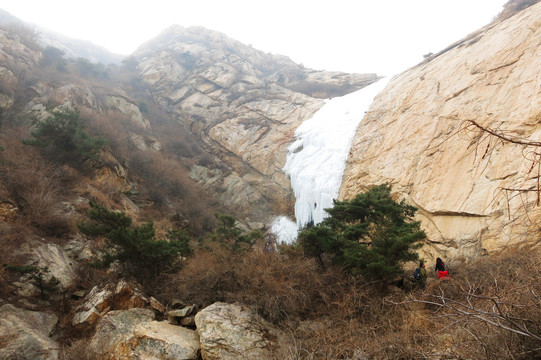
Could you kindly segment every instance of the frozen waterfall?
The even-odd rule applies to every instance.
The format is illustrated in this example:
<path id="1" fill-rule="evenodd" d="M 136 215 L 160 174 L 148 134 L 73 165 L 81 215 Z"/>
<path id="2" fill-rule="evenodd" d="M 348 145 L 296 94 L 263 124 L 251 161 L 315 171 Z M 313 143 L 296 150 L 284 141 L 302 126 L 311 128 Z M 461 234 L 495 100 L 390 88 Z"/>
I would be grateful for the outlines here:
<path id="1" fill-rule="evenodd" d="M 302 123 L 295 132 L 296 141 L 289 146 L 286 164 L 283 170 L 290 179 L 292 188 L 296 199 L 295 208 L 296 224 L 285 217 L 278 217 L 271 225 L 271 231 L 275 234 L 280 242 L 293 242 L 297 236 L 297 231 L 310 223 L 319 224 L 327 215 L 324 209 L 332 207 L 333 199 L 337 198 L 350 146 L 357 127 L 377 94 L 388 84 L 389 76 L 356 92 L 340 97 L 327 100 L 324 106 L 309 119 Z"/>

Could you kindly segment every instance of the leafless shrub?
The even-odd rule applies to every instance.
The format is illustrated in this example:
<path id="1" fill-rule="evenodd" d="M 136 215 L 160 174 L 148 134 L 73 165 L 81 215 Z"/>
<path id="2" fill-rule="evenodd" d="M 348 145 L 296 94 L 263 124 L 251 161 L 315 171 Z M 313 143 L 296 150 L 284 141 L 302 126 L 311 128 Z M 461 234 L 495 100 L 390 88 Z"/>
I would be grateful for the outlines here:
<path id="1" fill-rule="evenodd" d="M 476 264 L 460 267 L 451 280 L 437 283 L 435 286 L 429 287 L 425 293 L 412 296 L 411 302 L 423 306 L 430 314 L 431 322 L 437 325 L 439 334 L 452 334 L 454 338 L 461 338 L 461 346 L 455 346 L 453 351 L 457 356 L 470 358 L 481 357 L 490 359 L 507 358 L 534 358 L 541 355 L 541 285 L 539 281 L 541 274 L 538 250 L 515 250 L 501 256 L 481 260 Z"/>
<path id="2" fill-rule="evenodd" d="M 172 278 L 167 297 L 173 297 L 179 293 L 188 300 L 204 305 L 217 301 L 240 302 L 250 306 L 267 319 L 277 324 L 287 320 L 304 319 L 315 319 L 328 316 L 334 319 L 343 319 L 347 325 L 352 321 L 369 322 L 379 317 L 383 302 L 376 284 L 367 283 L 344 272 L 340 268 L 330 267 L 322 273 L 315 260 L 306 258 L 296 251 L 283 251 L 279 254 L 261 252 L 256 249 L 240 254 L 225 249 L 215 243 L 204 249 L 199 249 L 193 257 L 189 259 L 180 273 Z"/>
<path id="3" fill-rule="evenodd" d="M 13 138 L 6 141 L 4 151 L 0 154 L 2 162 L 2 170 L 0 177 L 11 198 L 15 201 L 25 219 L 32 225 L 44 231 L 48 234 L 56 235 L 71 231 L 74 227 L 62 206 L 62 198 L 60 194 L 62 172 L 61 168 L 55 168 L 41 160 L 38 154 Z"/>
<path id="4" fill-rule="evenodd" d="M 494 194 L 492 201 L 496 201 L 503 196 L 505 200 L 507 213 L 510 220 L 516 210 L 523 211 L 529 221 L 528 213 L 532 207 L 541 205 L 541 142 L 524 136 L 520 131 L 506 129 L 504 121 L 490 127 L 484 126 L 472 119 L 464 119 L 457 130 L 452 133 L 450 137 L 457 136 L 464 140 L 469 142 L 468 149 L 475 157 L 475 161 L 481 161 L 499 156 L 498 151 L 505 146 L 514 146 L 521 150 L 522 162 L 518 167 L 517 177 L 523 179 L 520 183 L 512 187 L 500 186 Z M 535 114 L 527 121 L 535 122 L 540 118 L 540 114 Z M 511 200 L 518 202 L 519 206 L 511 205 Z M 487 170 L 485 166 L 481 171 Z"/>
<path id="5" fill-rule="evenodd" d="M 212 247 L 197 252 L 185 265 L 184 269 L 172 279 L 164 296 L 170 298 L 182 295 L 185 299 L 204 305 L 217 301 L 240 302 L 257 310 L 260 314 L 291 332 L 294 343 L 289 350 L 288 359 L 363 359 L 478 358 L 494 359 L 505 358 L 529 359 L 539 357 L 541 350 L 541 297 L 539 251 L 519 250 L 500 256 L 482 259 L 472 264 L 465 263 L 454 267 L 452 280 L 430 283 L 426 290 L 416 289 L 411 294 L 397 289 L 393 290 L 349 276 L 336 267 L 322 273 L 313 262 L 292 251 L 285 250 L 279 254 L 267 254 L 255 251 L 238 255 L 219 247 Z"/>
<path id="6" fill-rule="evenodd" d="M 257 251 L 250 251 L 240 254 L 211 243 L 210 248 L 198 250 L 194 256 L 188 260 L 182 271 L 172 279 L 170 288 L 172 292 L 167 295 L 181 294 L 187 299 L 206 305 L 215 301 L 240 302 L 251 306 L 263 316 L 271 321 L 276 322 L 292 317 L 314 313 L 319 309 L 325 308 L 330 300 L 332 290 L 328 291 L 331 279 L 336 274 L 320 275 L 316 263 L 312 260 L 301 257 L 289 258 Z"/>
<path id="7" fill-rule="evenodd" d="M 132 151 L 132 158 L 130 164 L 130 168 L 133 173 L 137 174 L 145 188 L 140 189 L 141 195 L 146 196 L 159 208 L 168 208 L 181 209 L 189 219 L 191 228 L 194 234 L 199 235 L 206 231 L 211 231 L 215 211 L 222 211 L 221 206 L 213 202 L 210 196 L 206 194 L 199 184 L 189 178 L 189 171 L 176 160 L 160 152 Z"/>
<path id="8" fill-rule="evenodd" d="M 68 344 L 62 345 L 59 358 L 65 360 L 95 360 L 99 359 L 99 356 L 93 353 L 90 349 L 90 344 L 88 339 L 78 339 Z"/>

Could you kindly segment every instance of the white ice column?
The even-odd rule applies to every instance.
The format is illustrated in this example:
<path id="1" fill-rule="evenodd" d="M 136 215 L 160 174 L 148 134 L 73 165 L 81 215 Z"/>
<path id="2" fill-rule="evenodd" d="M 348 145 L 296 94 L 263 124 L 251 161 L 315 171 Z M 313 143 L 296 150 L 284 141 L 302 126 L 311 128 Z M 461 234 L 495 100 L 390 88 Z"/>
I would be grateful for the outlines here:
<path id="1" fill-rule="evenodd" d="M 384 78 L 369 86 L 345 96 L 327 100 L 324 106 L 311 118 L 300 125 L 295 132 L 296 141 L 287 148 L 289 152 L 284 170 L 290 179 L 296 200 L 295 207 L 295 215 L 298 229 L 302 228 L 311 222 L 318 225 L 327 215 L 324 209 L 332 207 L 333 199 L 337 198 L 350 146 L 357 127 L 377 94 L 386 86 L 389 78 Z"/>

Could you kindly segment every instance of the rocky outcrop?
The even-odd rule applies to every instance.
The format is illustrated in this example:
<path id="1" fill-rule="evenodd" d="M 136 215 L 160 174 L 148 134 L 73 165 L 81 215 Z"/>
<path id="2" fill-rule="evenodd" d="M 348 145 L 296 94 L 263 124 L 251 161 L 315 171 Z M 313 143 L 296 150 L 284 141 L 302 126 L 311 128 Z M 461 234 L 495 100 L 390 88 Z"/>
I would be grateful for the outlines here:
<path id="1" fill-rule="evenodd" d="M 150 136 L 144 137 L 140 135 L 136 134 L 131 134 L 130 136 L 130 140 L 132 144 L 140 150 L 144 151 L 148 151 L 157 152 L 161 150 L 162 146 L 160 142 L 155 138 Z"/>
<path id="2" fill-rule="evenodd" d="M 376 74 L 356 75 L 311 70 L 294 63 L 287 57 L 267 54 L 233 40 L 220 33 L 197 27 L 186 28 L 174 26 L 140 48 L 134 55 L 139 62 L 138 68 L 143 82 L 150 88 L 155 102 L 176 119 L 191 129 L 221 161 L 228 171 L 216 173 L 214 167 L 207 168 L 204 172 L 214 172 L 212 184 L 204 183 L 202 177 L 194 176 L 214 191 L 220 190 L 220 200 L 228 207 L 259 221 L 292 208 L 289 183 L 282 170 L 287 154 L 287 144 L 293 140 L 294 130 L 324 104 L 322 98 L 345 94 L 363 87 L 377 80 Z"/>
<path id="3" fill-rule="evenodd" d="M 505 188 L 531 190 L 537 189 L 538 176 L 530 171 L 532 163 L 537 164 L 538 158 L 532 162 L 532 152 L 517 144 L 499 141 L 493 137 L 479 137 L 479 132 L 461 130 L 469 119 L 485 127 L 499 130 L 508 135 L 538 141 L 541 135 L 541 71 L 540 45 L 541 41 L 541 5 L 539 3 L 502 22 L 497 22 L 440 52 L 421 64 L 396 76 L 376 99 L 358 129 L 352 144 L 340 194 L 340 198 L 350 198 L 370 186 L 387 182 L 392 184 L 394 193 L 419 208 L 418 217 L 428 235 L 429 240 L 424 248 L 424 256 L 471 257 L 500 251 L 512 245 L 538 242 L 537 224 L 541 218 L 541 208 L 535 206 L 537 196 L 535 192 L 501 191 Z"/>
<path id="4" fill-rule="evenodd" d="M 115 285 L 113 284 L 108 284 L 102 287 L 95 286 L 85 298 L 83 303 L 75 309 L 75 314 L 72 321 L 72 325 L 87 324 L 95 324 L 99 319 L 112 310 L 126 310 L 134 308 L 143 308 L 152 306 L 150 300 L 143 296 L 138 289 L 132 289 L 129 284 L 124 281 L 121 281 Z"/>
<path id="5" fill-rule="evenodd" d="M 19 212 L 19 208 L 9 203 L 0 203 L 0 220 L 5 222 L 8 221 L 12 220 L 17 214 Z"/>
<path id="6" fill-rule="evenodd" d="M 132 309 L 123 311 L 113 311 L 107 314 L 100 322 L 90 343 L 90 350 L 101 359 L 114 359 L 118 360 L 125 359 L 180 359 L 184 360 L 197 359 L 199 352 L 199 340 L 196 331 L 153 320 L 155 315 L 149 310 L 139 309 Z"/>
<path id="7" fill-rule="evenodd" d="M 41 53 L 36 45 L 32 42 L 30 38 L 25 36 L 26 34 L 19 34 L 16 32 L 1 28 L 0 31 L 0 44 L 2 45 L 0 48 L 0 63 L 2 67 L 7 66 L 14 66 L 16 62 L 18 66 L 27 70 L 37 65 L 41 56 Z"/>
<path id="8" fill-rule="evenodd" d="M 154 321 L 141 324 L 135 328 L 133 336 L 127 338 L 125 342 L 120 345 L 125 349 L 120 349 L 119 353 L 127 353 L 126 359 L 141 358 L 155 358 L 175 360 L 179 359 L 184 360 L 198 359 L 199 350 L 200 348 L 198 334 L 193 330 L 161 322 Z"/>
<path id="9" fill-rule="evenodd" d="M 0 26 L 17 27 L 27 29 L 36 37 L 35 41 L 39 43 L 42 47 L 53 47 L 62 51 L 66 56 L 74 59 L 83 58 L 87 59 L 94 63 L 100 62 L 104 64 L 108 64 L 112 63 L 117 64 L 126 56 L 112 53 L 103 47 L 96 45 L 89 41 L 74 39 L 46 29 L 40 28 L 33 24 L 25 22 L 13 15 L 1 9 L 0 10 Z"/>
<path id="10" fill-rule="evenodd" d="M 22 259 L 26 259 L 23 266 L 20 266 L 19 271 L 14 272 L 20 276 L 9 283 L 14 292 L 29 307 L 32 307 L 31 303 L 35 299 L 40 298 L 42 302 L 54 302 L 60 300 L 62 292 L 73 286 L 77 279 L 78 262 L 71 258 L 65 250 L 59 245 L 50 243 L 43 243 L 42 241 L 34 240 L 27 240 L 20 244 L 16 254 Z"/>
<path id="11" fill-rule="evenodd" d="M 29 265 L 48 270 L 46 276 L 48 281 L 50 277 L 57 278 L 59 287 L 62 290 L 69 288 L 74 284 L 77 277 L 76 270 L 77 272 L 78 263 L 69 257 L 66 251 L 58 245 L 49 243 L 39 245 L 33 250 L 32 259 Z"/>
<path id="12" fill-rule="evenodd" d="M 6 29 L 0 28 L 0 111 L 10 109 L 13 104 L 16 90 L 20 84 L 20 79 L 26 71 L 30 70 L 38 64 L 41 54 L 39 50 L 31 44 L 23 39 L 21 35 Z"/>
<path id="13" fill-rule="evenodd" d="M 189 306 L 183 306 L 182 308 L 170 310 L 165 314 L 170 324 L 177 325 L 190 326 L 195 325 L 194 316 L 196 309 L 197 311 L 197 306 L 194 304 Z"/>
<path id="14" fill-rule="evenodd" d="M 110 95 L 105 97 L 104 101 L 106 108 L 111 110 L 115 110 L 123 114 L 127 115 L 129 119 L 139 126 L 143 128 L 150 128 L 149 120 L 144 117 L 139 108 L 132 100 L 123 96 L 117 95 Z"/>
<path id="15" fill-rule="evenodd" d="M 147 152 L 161 152 L 155 158 L 166 157 L 177 160 L 185 167 L 201 166 L 205 172 L 215 174 L 212 183 L 207 183 L 204 176 L 194 176 L 213 198 L 212 202 L 247 224 L 265 224 L 275 215 L 293 211 L 292 195 L 288 180 L 282 171 L 287 153 L 287 146 L 293 139 L 295 129 L 322 106 L 325 98 L 343 95 L 363 87 L 377 80 L 376 74 L 348 74 L 307 69 L 286 57 L 262 52 L 217 32 L 198 27 L 188 28 L 173 26 L 143 46 L 120 68 L 107 67 L 108 78 L 80 70 L 91 69 L 94 65 L 67 61 L 62 73 L 55 73 L 59 69 L 47 63 L 50 52 L 40 50 L 37 40 L 27 46 L 21 37 L 7 30 L 0 32 L 0 110 L 12 108 L 15 91 L 20 91 L 19 75 L 26 71 L 28 88 L 24 90 L 26 104 L 24 118 L 33 122 L 46 120 L 51 114 L 51 107 L 64 106 L 77 107 L 90 133 L 101 132 L 113 143 L 126 141 L 127 147 Z M 107 166 L 100 168 L 92 179 L 98 186 L 88 188 L 89 192 L 104 192 L 108 195 L 117 192 L 135 194 L 134 188 L 137 170 L 130 175 L 118 173 L 118 161 L 107 159 Z M 137 162 L 127 160 L 123 153 L 125 170 Z M 149 204 L 148 199 L 134 199 L 134 204 Z M 133 208 L 127 198 L 126 207 Z M 146 194 L 143 184 L 141 194 Z M 78 74 L 85 78 L 78 81 Z"/>
<path id="16" fill-rule="evenodd" d="M 284 358 L 285 352 L 289 345 L 284 333 L 259 317 L 249 309 L 238 304 L 215 303 L 196 314 L 194 323 L 187 324 L 192 327 L 197 326 L 196 331 L 177 324 L 177 318 L 188 319 L 191 311 L 195 310 L 193 306 L 168 312 L 170 323 L 156 321 L 154 312 L 148 309 L 134 308 L 127 310 L 117 310 L 108 312 L 98 322 L 95 333 L 89 343 L 88 350 L 99 359 L 132 359 L 136 358 L 183 359 L 199 359 L 207 360 L 216 359 L 267 359 Z"/>
<path id="17" fill-rule="evenodd" d="M 54 360 L 58 359 L 59 349 L 59 345 L 56 341 L 52 340 L 50 336 L 59 318 L 54 315 L 42 312 L 25 310 L 18 308 L 10 304 L 0 306 L 0 358 L 5 359 L 38 360 Z"/>
<path id="18" fill-rule="evenodd" d="M 110 354 L 114 352 L 118 345 L 127 338 L 131 336 L 136 326 L 142 323 L 153 321 L 155 317 L 154 313 L 150 310 L 146 309 L 134 308 L 135 309 L 111 311 L 102 318 L 96 328 L 95 334 L 90 341 L 89 350 L 99 356 L 97 357 L 107 358 Z"/>
<path id="19" fill-rule="evenodd" d="M 95 256 L 92 250 L 91 244 L 89 244 L 83 236 L 79 233 L 66 244 L 63 247 L 69 258 L 73 259 L 77 261 L 82 261 L 87 262 Z"/>
<path id="20" fill-rule="evenodd" d="M 285 349 L 285 335 L 255 314 L 249 309 L 237 304 L 230 304 L 217 302 L 201 311 L 194 317 L 201 344 L 201 355 L 204 360 L 249 359 L 265 359 L 282 358 L 280 351 Z"/>

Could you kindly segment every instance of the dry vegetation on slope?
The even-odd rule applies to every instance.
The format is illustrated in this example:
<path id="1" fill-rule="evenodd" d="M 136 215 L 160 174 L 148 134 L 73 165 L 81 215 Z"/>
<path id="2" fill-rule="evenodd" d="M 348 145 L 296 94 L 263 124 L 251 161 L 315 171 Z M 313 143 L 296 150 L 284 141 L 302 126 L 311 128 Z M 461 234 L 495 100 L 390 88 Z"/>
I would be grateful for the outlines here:
<path id="1" fill-rule="evenodd" d="M 280 248 L 280 255 L 255 251 L 243 254 L 232 253 L 219 247 L 199 250 L 179 273 L 173 276 L 162 294 L 164 302 L 177 297 L 204 305 L 217 301 L 239 302 L 255 309 L 264 317 L 288 331 L 294 340 L 289 359 L 447 359 L 500 359 L 504 358 L 529 359 L 541 356 L 541 294 L 539 249 L 510 250 L 506 255 L 482 259 L 472 264 L 450 263 L 451 279 L 438 281 L 430 268 L 427 288 L 423 290 L 407 280 L 403 287 L 386 287 L 349 276 L 339 268 L 330 267 L 322 272 L 314 260 L 305 258 L 297 248 L 288 246 Z"/>

